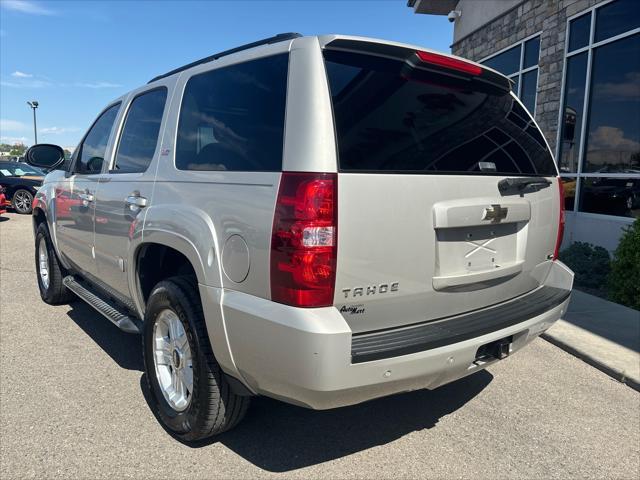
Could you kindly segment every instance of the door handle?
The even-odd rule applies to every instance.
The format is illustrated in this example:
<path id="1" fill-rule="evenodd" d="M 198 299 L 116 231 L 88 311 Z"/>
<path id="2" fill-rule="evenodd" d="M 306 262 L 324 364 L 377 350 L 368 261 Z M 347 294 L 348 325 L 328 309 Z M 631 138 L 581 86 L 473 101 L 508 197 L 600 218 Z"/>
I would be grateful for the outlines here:
<path id="1" fill-rule="evenodd" d="M 83 205 L 86 206 L 90 203 L 94 201 L 94 196 L 91 194 L 87 192 L 83 193 L 81 193 L 78 195 L 81 200 L 83 201 Z"/>
<path id="2" fill-rule="evenodd" d="M 129 209 L 134 210 L 146 207 L 147 205 L 147 199 L 144 197 L 131 195 L 126 198 L 126 203 L 131 208 Z"/>

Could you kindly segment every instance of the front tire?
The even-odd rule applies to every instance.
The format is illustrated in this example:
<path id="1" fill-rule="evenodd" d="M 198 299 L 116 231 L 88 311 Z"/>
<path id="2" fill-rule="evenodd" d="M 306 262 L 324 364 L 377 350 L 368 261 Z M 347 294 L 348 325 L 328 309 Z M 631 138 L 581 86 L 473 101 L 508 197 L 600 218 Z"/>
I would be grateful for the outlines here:
<path id="1" fill-rule="evenodd" d="M 207 334 L 202 307 L 195 280 L 187 276 L 179 276 L 160 282 L 152 291 L 146 309 L 143 333 L 143 348 L 146 378 L 152 399 L 151 406 L 166 427 L 183 441 L 199 441 L 233 428 L 245 415 L 250 399 L 233 393 L 213 354 Z"/>
<path id="2" fill-rule="evenodd" d="M 55 305 L 67 303 L 73 299 L 73 294 L 63 285 L 64 271 L 60 265 L 51 241 L 48 230 L 45 223 L 40 223 L 36 229 L 35 242 L 35 262 L 38 286 L 42 300 L 51 305 Z"/>
<path id="3" fill-rule="evenodd" d="M 27 190 L 23 189 L 18 189 L 20 190 L 15 191 L 12 198 L 12 205 L 15 211 L 20 214 L 29 214 L 32 212 L 33 194 Z"/>

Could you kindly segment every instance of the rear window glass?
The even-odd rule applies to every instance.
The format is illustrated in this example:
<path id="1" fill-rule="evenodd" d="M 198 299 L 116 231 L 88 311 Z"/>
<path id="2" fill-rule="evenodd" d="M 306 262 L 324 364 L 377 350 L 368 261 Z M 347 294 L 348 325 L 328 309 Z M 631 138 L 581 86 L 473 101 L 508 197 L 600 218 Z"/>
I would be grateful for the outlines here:
<path id="1" fill-rule="evenodd" d="M 333 106 L 337 137 L 340 170 L 348 172 L 366 171 L 373 172 L 517 175 L 557 175 L 555 165 L 542 135 L 530 116 L 509 93 L 480 81 L 469 81 L 422 70 L 410 69 L 405 62 L 354 53 L 325 50 L 324 54 Z"/>
<path id="2" fill-rule="evenodd" d="M 157 146 L 161 123 L 167 96 L 167 89 L 163 87 L 139 95 L 133 100 L 127 114 L 116 157 L 114 173 L 133 173 L 146 171 L 152 160 Z"/>
<path id="3" fill-rule="evenodd" d="M 265 171 L 281 171 L 282 159 L 288 64 L 288 54 L 282 54 L 225 67 L 193 76 L 186 85 L 181 108 L 176 149 L 176 168 L 186 170 Z"/>

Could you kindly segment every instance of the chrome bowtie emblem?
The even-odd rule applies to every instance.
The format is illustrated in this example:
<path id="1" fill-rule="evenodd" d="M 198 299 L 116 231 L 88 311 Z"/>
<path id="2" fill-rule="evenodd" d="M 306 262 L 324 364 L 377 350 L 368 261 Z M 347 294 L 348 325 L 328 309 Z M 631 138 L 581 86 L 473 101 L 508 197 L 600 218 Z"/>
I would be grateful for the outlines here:
<path id="1" fill-rule="evenodd" d="M 490 208 L 485 208 L 483 218 L 483 220 L 489 220 L 493 223 L 498 223 L 506 218 L 508 211 L 508 207 L 502 207 L 498 204 L 492 204 Z"/>

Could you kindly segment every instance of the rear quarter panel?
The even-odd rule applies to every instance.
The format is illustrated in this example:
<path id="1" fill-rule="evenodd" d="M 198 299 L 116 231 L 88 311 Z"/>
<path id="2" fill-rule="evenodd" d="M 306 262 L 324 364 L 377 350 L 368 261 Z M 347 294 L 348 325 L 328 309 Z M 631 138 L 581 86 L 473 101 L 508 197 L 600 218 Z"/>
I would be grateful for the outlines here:
<path id="1" fill-rule="evenodd" d="M 175 167 L 175 147 L 180 108 L 186 83 L 193 75 L 257 58 L 288 51 L 291 42 L 281 42 L 227 57 L 194 68 L 182 73 L 176 84 L 176 92 L 171 101 L 171 113 L 163 135 L 162 150 L 158 164 L 151 206 L 146 212 L 143 235 L 143 241 L 151 241 L 163 234 L 171 234 L 182 239 L 194 253 L 194 259 L 201 267 L 200 283 L 209 286 L 239 291 L 265 298 L 270 298 L 269 259 L 273 216 L 281 172 L 192 171 L 180 170 Z M 246 276 L 237 273 L 245 268 Z M 233 238 L 240 241 L 228 243 Z"/>

